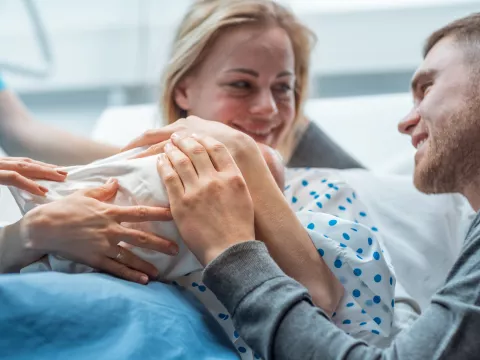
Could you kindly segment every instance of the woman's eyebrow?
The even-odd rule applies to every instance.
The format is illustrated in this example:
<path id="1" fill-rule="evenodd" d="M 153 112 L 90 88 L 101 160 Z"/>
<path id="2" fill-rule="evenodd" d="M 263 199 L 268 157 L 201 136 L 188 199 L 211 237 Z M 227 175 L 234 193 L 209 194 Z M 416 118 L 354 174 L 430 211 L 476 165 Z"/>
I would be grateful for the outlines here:
<path id="1" fill-rule="evenodd" d="M 290 71 L 286 70 L 281 72 L 277 75 L 277 78 L 289 76 L 296 76 Z"/>
<path id="2" fill-rule="evenodd" d="M 243 68 L 233 68 L 235 69 L 230 69 L 226 71 L 229 72 L 238 72 L 251 75 L 255 77 L 259 77 L 259 73 L 251 69 Z"/>

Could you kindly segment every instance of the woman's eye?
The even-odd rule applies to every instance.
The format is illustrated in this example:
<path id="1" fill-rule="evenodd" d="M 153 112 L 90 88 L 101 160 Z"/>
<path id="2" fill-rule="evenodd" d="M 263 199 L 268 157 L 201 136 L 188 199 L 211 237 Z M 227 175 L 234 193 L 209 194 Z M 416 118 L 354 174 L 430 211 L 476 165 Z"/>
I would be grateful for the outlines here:
<path id="1" fill-rule="evenodd" d="M 230 86 L 237 89 L 246 89 L 250 88 L 250 84 L 248 82 L 244 81 L 236 81 L 238 82 L 231 83 Z"/>
<path id="2" fill-rule="evenodd" d="M 274 89 L 277 91 L 285 92 L 286 93 L 291 91 L 292 90 L 292 86 L 290 84 L 284 83 L 286 84 L 280 84 L 276 85 Z"/>

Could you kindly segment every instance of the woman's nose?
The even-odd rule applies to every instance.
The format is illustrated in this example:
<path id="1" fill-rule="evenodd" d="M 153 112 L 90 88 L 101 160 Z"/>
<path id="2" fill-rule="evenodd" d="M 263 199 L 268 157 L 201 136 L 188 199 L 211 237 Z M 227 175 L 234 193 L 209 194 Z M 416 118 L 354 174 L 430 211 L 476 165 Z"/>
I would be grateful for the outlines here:
<path id="1" fill-rule="evenodd" d="M 415 107 L 399 122 L 398 127 L 398 131 L 403 134 L 411 134 L 420 121 L 420 115 Z"/>
<path id="2" fill-rule="evenodd" d="M 278 113 L 277 105 L 274 97 L 271 91 L 264 91 L 259 93 L 255 100 L 251 110 L 252 115 L 256 115 L 268 117 L 272 116 Z"/>

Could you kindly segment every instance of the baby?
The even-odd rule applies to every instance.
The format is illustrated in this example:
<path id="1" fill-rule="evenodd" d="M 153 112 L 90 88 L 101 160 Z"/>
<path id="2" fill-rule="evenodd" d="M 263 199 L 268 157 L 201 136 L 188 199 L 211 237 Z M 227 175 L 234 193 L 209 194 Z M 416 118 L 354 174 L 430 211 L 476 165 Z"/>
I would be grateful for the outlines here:
<path id="1" fill-rule="evenodd" d="M 388 336 L 393 318 L 394 275 L 389 262 L 382 250 L 378 238 L 378 229 L 371 224 L 369 217 L 352 189 L 342 180 L 317 178 L 315 170 L 291 170 L 285 189 L 285 195 L 310 236 L 319 254 L 344 286 L 345 294 L 332 319 L 338 326 L 354 336 L 369 340 L 372 336 Z M 118 180 L 120 188 L 112 202 L 119 205 L 169 206 L 166 191 L 157 172 L 156 157 L 127 160 L 142 150 L 136 149 L 84 166 L 66 168 L 69 174 L 65 183 L 39 182 L 50 190 L 45 197 L 38 197 L 17 189 L 10 189 L 23 213 L 41 204 L 50 202 L 81 189 L 102 185 L 111 176 Z M 179 254 L 173 257 L 153 251 L 137 248 L 131 250 L 157 267 L 163 280 L 188 289 L 201 301 L 217 320 L 232 340 L 242 359 L 258 358 L 239 336 L 235 330 L 229 314 L 223 306 L 201 281 L 202 266 L 184 244 L 173 222 L 150 222 L 134 225 L 177 242 L 179 246 Z M 21 272 L 52 271 L 75 273 L 96 271 L 90 267 L 70 261 L 55 255 L 48 255 L 43 259 L 25 268 Z M 280 158 L 275 151 L 265 146 L 260 146 L 265 159 L 278 185 L 284 187 L 284 168 Z"/>

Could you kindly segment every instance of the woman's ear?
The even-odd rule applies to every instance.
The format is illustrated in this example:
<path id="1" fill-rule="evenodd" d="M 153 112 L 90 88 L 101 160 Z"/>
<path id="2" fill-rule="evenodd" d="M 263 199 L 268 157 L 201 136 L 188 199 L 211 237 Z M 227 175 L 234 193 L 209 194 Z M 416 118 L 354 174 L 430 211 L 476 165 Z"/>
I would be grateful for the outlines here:
<path id="1" fill-rule="evenodd" d="M 191 110 L 190 109 L 190 103 L 188 94 L 188 90 L 190 81 L 190 78 L 185 78 L 179 82 L 174 90 L 174 96 L 175 102 L 179 108 L 180 108 L 185 111 Z"/>

